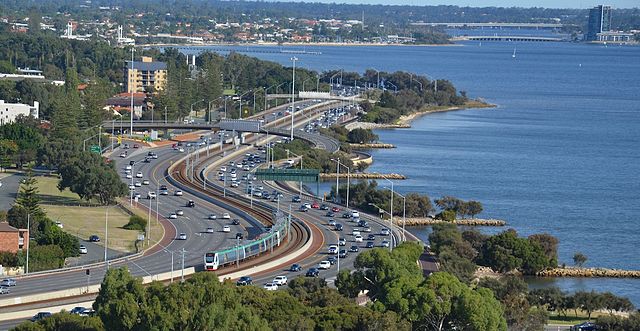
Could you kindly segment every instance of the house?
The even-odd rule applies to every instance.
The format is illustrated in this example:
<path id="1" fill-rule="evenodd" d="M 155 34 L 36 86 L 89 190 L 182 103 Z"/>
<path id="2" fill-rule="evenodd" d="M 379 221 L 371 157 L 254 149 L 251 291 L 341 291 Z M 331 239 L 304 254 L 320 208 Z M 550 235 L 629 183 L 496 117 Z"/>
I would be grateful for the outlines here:
<path id="1" fill-rule="evenodd" d="M 37 119 L 39 115 L 39 103 L 35 100 L 33 105 L 18 103 L 7 103 L 6 104 L 4 100 L 0 100 L 0 125 L 8 124 L 14 122 L 18 116 L 31 116 Z"/>
<path id="2" fill-rule="evenodd" d="M 29 229 L 18 229 L 10 225 L 6 222 L 0 222 L 0 251 L 4 251 L 13 253 L 17 253 L 19 251 L 27 249 L 29 244 Z"/>

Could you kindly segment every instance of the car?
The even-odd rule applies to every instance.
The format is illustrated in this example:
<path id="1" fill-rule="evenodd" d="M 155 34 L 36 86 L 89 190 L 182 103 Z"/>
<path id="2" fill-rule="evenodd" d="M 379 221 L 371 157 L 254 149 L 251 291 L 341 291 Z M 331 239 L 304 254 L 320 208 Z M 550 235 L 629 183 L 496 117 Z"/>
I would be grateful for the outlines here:
<path id="1" fill-rule="evenodd" d="M 359 229 L 355 228 L 352 231 L 352 235 L 354 236 L 361 235 L 361 233 Z"/>
<path id="2" fill-rule="evenodd" d="M 127 154 L 123 152 L 124 153 L 120 153 L 119 157 L 122 158 L 126 158 L 127 156 Z"/>
<path id="3" fill-rule="evenodd" d="M 346 258 L 348 254 L 346 249 L 342 249 L 341 251 L 340 249 L 338 256 L 342 259 Z"/>
<path id="4" fill-rule="evenodd" d="M 233 225 L 240 225 L 240 223 L 238 219 L 233 219 L 232 224 Z"/>
<path id="5" fill-rule="evenodd" d="M 387 240 L 383 240 L 381 244 L 381 247 L 390 247 L 390 242 Z"/>
<path id="6" fill-rule="evenodd" d="M 235 238 L 237 239 L 241 239 L 242 241 L 243 237 L 243 234 L 241 233 L 236 233 Z"/>
<path id="7" fill-rule="evenodd" d="M 301 205 L 307 208 L 307 209 L 311 209 L 311 204 L 309 203 L 304 203 Z"/>
<path id="8" fill-rule="evenodd" d="M 180 190 L 176 190 L 174 193 L 175 196 L 182 196 L 183 194 L 184 193 Z"/>
<path id="9" fill-rule="evenodd" d="M 592 322 L 583 322 L 583 323 L 571 326 L 569 330 L 572 331 L 588 331 L 597 330 L 596 324 Z"/>
<path id="10" fill-rule="evenodd" d="M 328 261 L 324 260 L 319 263 L 317 268 L 320 269 L 330 269 L 331 267 L 331 263 Z"/>
<path id="11" fill-rule="evenodd" d="M 141 198 L 141 194 L 137 192 L 135 193 L 134 194 L 134 198 L 140 199 Z"/>
<path id="12" fill-rule="evenodd" d="M 276 291 L 278 289 L 278 285 L 277 285 L 273 283 L 266 283 L 263 287 L 265 290 L 270 291 Z"/>
<path id="13" fill-rule="evenodd" d="M 311 268 L 306 272 L 305 276 L 308 277 L 318 277 L 319 275 L 319 270 L 316 268 Z"/>
<path id="14" fill-rule="evenodd" d="M 135 149 L 139 148 L 139 145 L 138 144 L 134 144 L 133 147 Z"/>
<path id="15" fill-rule="evenodd" d="M 347 219 L 351 218 L 351 213 L 343 213 L 342 216 L 342 218 L 346 218 Z"/>
<path id="16" fill-rule="evenodd" d="M 15 286 L 18 284 L 14 278 L 6 278 L 1 281 L 0 282 L 0 286 L 10 287 Z"/>
<path id="17" fill-rule="evenodd" d="M 229 219 L 231 218 L 229 213 L 225 213 L 227 212 L 223 213 L 222 218 L 225 219 Z"/>
<path id="18" fill-rule="evenodd" d="M 368 227 L 369 225 L 367 221 L 363 220 L 359 220 L 357 223 L 359 227 Z"/>
<path id="19" fill-rule="evenodd" d="M 340 208 L 336 207 L 332 207 L 331 210 L 331 211 L 335 213 L 340 211 Z"/>
<path id="20" fill-rule="evenodd" d="M 335 231 L 343 231 L 343 227 L 344 228 L 342 224 L 338 223 L 337 223 L 334 228 Z"/>
<path id="21" fill-rule="evenodd" d="M 150 183 L 150 181 L 146 179 L 142 181 L 142 185 L 149 185 Z"/>
<path id="22" fill-rule="evenodd" d="M 206 227 L 206 233 L 214 233 L 214 229 L 212 227 L 208 227 L 207 229 Z"/>
<path id="23" fill-rule="evenodd" d="M 368 248 L 373 248 L 375 247 L 375 243 L 373 241 L 369 241 L 367 242 L 365 247 Z"/>
<path id="24" fill-rule="evenodd" d="M 339 238 L 338 245 L 341 246 L 346 246 L 347 241 L 346 240 L 345 238 Z"/>
<path id="25" fill-rule="evenodd" d="M 126 143 L 124 144 L 123 145 L 124 150 L 125 149 L 129 149 L 129 145 L 130 144 Z"/>
<path id="26" fill-rule="evenodd" d="M 127 179 L 132 179 L 132 175 L 130 174 L 126 174 L 125 177 Z"/>
<path id="27" fill-rule="evenodd" d="M 160 185 L 159 190 L 168 190 L 167 185 Z"/>
<path id="28" fill-rule="evenodd" d="M 230 226 L 227 225 L 223 226 L 222 231 L 222 232 L 226 232 L 227 233 L 231 231 L 231 230 Z"/>
<path id="29" fill-rule="evenodd" d="M 172 213 L 169 215 L 169 219 L 177 219 L 177 215 L 176 213 Z"/>
<path id="30" fill-rule="evenodd" d="M 330 219 L 328 222 L 329 227 L 330 226 L 333 226 L 334 226 L 334 228 L 337 223 L 334 219 Z"/>
<path id="31" fill-rule="evenodd" d="M 126 165 L 124 169 L 129 171 L 132 170 L 132 165 Z"/>
<path id="32" fill-rule="evenodd" d="M 329 210 L 329 207 L 327 206 L 328 205 L 322 204 L 319 209 L 322 210 Z"/>
<path id="33" fill-rule="evenodd" d="M 336 257 L 332 256 L 331 256 L 326 260 L 328 261 L 332 264 L 330 265 L 335 265 L 337 263 L 338 259 Z"/>
<path id="34" fill-rule="evenodd" d="M 186 204 L 187 207 L 191 207 L 191 208 L 195 207 L 195 202 L 193 200 L 189 200 Z"/>
<path id="35" fill-rule="evenodd" d="M 156 197 L 156 193 L 153 191 L 149 191 L 147 195 L 147 199 L 155 199 Z"/>
<path id="36" fill-rule="evenodd" d="M 370 234 L 367 236 L 367 240 L 372 241 L 376 239 L 376 238 L 374 234 Z"/>
<path id="37" fill-rule="evenodd" d="M 335 213 L 330 211 L 326 213 L 325 216 L 328 217 L 335 217 Z"/>
<path id="38" fill-rule="evenodd" d="M 85 247 L 87 246 L 81 245 L 79 247 L 79 253 L 82 254 L 87 254 L 88 252 L 87 248 Z"/>
<path id="39" fill-rule="evenodd" d="M 305 207 L 307 206 L 302 205 L 299 207 L 299 211 L 302 212 L 308 212 L 309 208 Z"/>
<path id="40" fill-rule="evenodd" d="M 359 247 L 356 245 L 352 245 L 349 250 L 351 252 L 359 252 Z"/>
<path id="41" fill-rule="evenodd" d="M 141 187 L 142 186 L 141 182 L 137 181 L 134 183 L 134 187 Z"/>
<path id="42" fill-rule="evenodd" d="M 95 235 L 92 235 L 89 237 L 89 241 L 92 242 L 100 242 L 100 240 L 99 236 Z"/>
<path id="43" fill-rule="evenodd" d="M 208 217 L 209 220 L 215 220 L 217 219 L 217 215 L 215 214 L 210 214 Z"/>
<path id="44" fill-rule="evenodd" d="M 73 314 L 77 314 L 79 315 L 84 313 L 87 309 L 87 308 L 79 306 L 77 306 L 70 310 L 69 313 Z"/>
<path id="45" fill-rule="evenodd" d="M 363 237 L 362 236 L 358 234 L 359 235 L 355 235 L 354 238 L 354 242 L 361 242 L 363 241 Z"/>
<path id="46" fill-rule="evenodd" d="M 180 209 L 178 211 L 177 209 L 175 213 L 179 216 L 183 216 L 184 215 L 184 211 Z"/>
<path id="47" fill-rule="evenodd" d="M 382 228 L 380 233 L 382 236 L 386 236 L 390 235 L 390 230 L 386 228 Z"/>
<path id="48" fill-rule="evenodd" d="M 309 206 L 313 209 L 319 209 L 320 207 L 320 205 L 316 202 L 315 202 Z"/>
<path id="49" fill-rule="evenodd" d="M 52 313 L 50 312 L 39 312 L 31 318 L 30 321 L 35 322 L 39 321 L 48 317 L 52 316 Z"/>
<path id="50" fill-rule="evenodd" d="M 368 232 L 366 233 L 372 232 L 372 231 L 371 227 L 365 227 L 360 230 L 363 232 Z"/>
<path id="51" fill-rule="evenodd" d="M 299 264 L 295 263 L 297 264 L 293 264 L 289 269 L 289 271 L 294 272 L 298 272 L 302 270 L 302 268 Z"/>
<path id="52" fill-rule="evenodd" d="M 10 292 L 10 291 L 9 287 L 4 286 L 0 286 L 0 294 L 9 294 Z"/>
<path id="53" fill-rule="evenodd" d="M 187 238 L 187 237 L 186 233 L 181 233 L 178 235 L 178 239 L 181 240 L 186 240 Z"/>
<path id="54" fill-rule="evenodd" d="M 293 196 L 291 201 L 294 202 L 301 202 L 301 200 L 300 196 Z"/>
<path id="55" fill-rule="evenodd" d="M 358 211 L 352 211 L 352 217 L 355 218 L 359 218 L 360 216 L 360 215 Z"/>
<path id="56" fill-rule="evenodd" d="M 143 176 L 142 172 L 137 172 L 136 174 L 136 178 L 142 178 Z"/>
<path id="57" fill-rule="evenodd" d="M 287 276 L 280 275 L 275 277 L 272 282 L 273 283 L 279 286 L 286 285 L 287 285 L 288 280 Z"/>
<path id="58" fill-rule="evenodd" d="M 253 284 L 251 283 L 253 282 L 251 277 L 249 276 L 243 276 L 239 278 L 236 283 L 237 286 L 245 286 Z"/>
<path id="59" fill-rule="evenodd" d="M 63 229 L 64 227 L 63 223 L 59 221 L 55 221 L 55 225 L 60 228 Z"/>
<path id="60" fill-rule="evenodd" d="M 338 246 L 336 245 L 330 245 L 328 249 L 328 254 L 337 254 L 338 252 Z"/>

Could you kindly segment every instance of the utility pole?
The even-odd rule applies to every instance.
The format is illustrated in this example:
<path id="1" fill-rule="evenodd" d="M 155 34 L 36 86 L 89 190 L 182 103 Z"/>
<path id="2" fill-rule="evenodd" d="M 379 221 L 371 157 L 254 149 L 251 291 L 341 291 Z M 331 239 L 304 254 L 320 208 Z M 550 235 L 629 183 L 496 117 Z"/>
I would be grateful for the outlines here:
<path id="1" fill-rule="evenodd" d="M 182 268 L 181 275 L 181 282 L 184 282 L 184 271 L 185 265 L 184 267 L 185 255 L 185 250 L 183 246 L 182 251 L 182 261 L 181 270 Z"/>
<path id="2" fill-rule="evenodd" d="M 28 274 L 29 270 L 29 251 L 31 234 L 30 229 L 30 215 L 29 213 L 27 218 L 28 220 L 28 227 L 27 225 L 28 235 L 29 237 L 27 243 L 26 266 L 25 267 L 25 274 Z"/>
<path id="3" fill-rule="evenodd" d="M 291 91 L 292 101 L 291 122 L 291 134 L 290 139 L 293 140 L 294 136 L 294 122 L 295 102 L 295 75 L 296 61 L 298 60 L 295 56 L 290 59 L 293 61 L 292 80 L 292 87 Z"/>
<path id="4" fill-rule="evenodd" d="M 135 77 L 131 76 L 134 75 L 134 53 L 135 49 L 133 46 L 131 49 L 131 72 L 128 76 L 129 80 L 129 84 L 131 100 L 130 105 L 131 106 L 130 111 L 130 128 L 129 137 L 132 138 L 133 131 L 133 127 L 134 105 L 134 93 L 133 86 L 135 83 Z"/>

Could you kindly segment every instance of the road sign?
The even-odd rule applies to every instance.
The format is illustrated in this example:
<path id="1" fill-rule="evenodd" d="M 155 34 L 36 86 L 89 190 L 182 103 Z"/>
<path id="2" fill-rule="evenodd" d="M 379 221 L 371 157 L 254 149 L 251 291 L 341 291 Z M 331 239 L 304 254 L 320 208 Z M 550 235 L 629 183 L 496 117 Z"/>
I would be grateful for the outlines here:
<path id="1" fill-rule="evenodd" d="M 99 145 L 91 145 L 90 148 L 90 152 L 97 153 L 97 154 L 101 154 L 101 149 Z"/>
<path id="2" fill-rule="evenodd" d="M 258 180 L 286 181 L 319 182 L 319 170 L 315 169 L 258 169 L 255 173 Z"/>

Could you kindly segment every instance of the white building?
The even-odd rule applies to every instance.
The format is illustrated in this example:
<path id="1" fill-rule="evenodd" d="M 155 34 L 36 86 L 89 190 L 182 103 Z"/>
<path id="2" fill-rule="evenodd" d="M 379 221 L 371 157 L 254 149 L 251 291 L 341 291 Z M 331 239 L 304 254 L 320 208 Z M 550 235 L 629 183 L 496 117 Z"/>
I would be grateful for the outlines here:
<path id="1" fill-rule="evenodd" d="M 39 103 L 35 100 L 33 106 L 27 104 L 13 103 L 7 103 L 6 104 L 4 100 L 0 100 L 0 125 L 8 124 L 14 122 L 18 116 L 22 115 L 25 116 L 31 116 L 37 119 L 39 115 Z"/>

